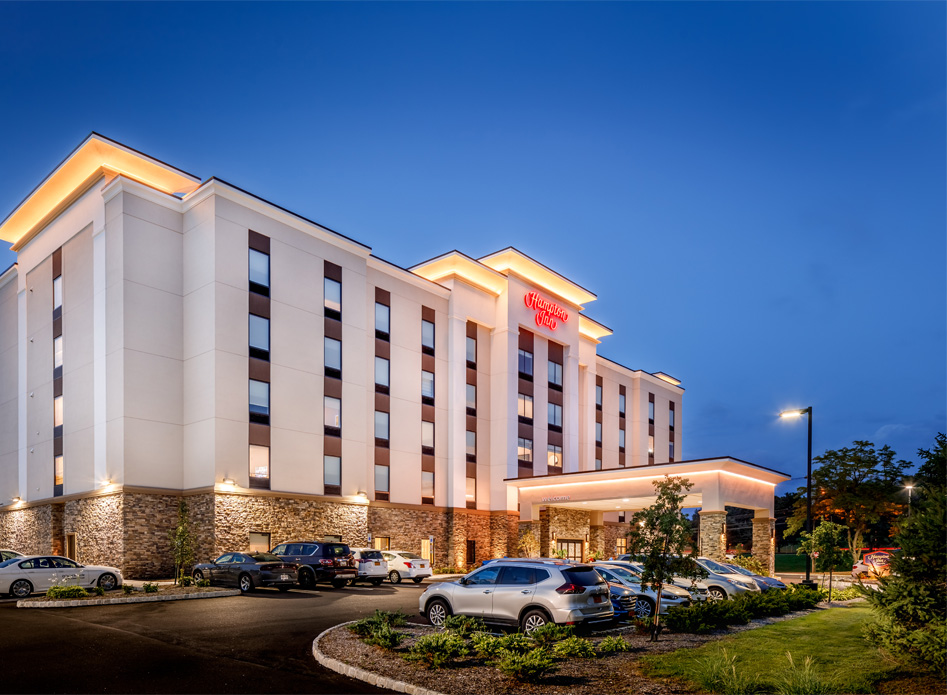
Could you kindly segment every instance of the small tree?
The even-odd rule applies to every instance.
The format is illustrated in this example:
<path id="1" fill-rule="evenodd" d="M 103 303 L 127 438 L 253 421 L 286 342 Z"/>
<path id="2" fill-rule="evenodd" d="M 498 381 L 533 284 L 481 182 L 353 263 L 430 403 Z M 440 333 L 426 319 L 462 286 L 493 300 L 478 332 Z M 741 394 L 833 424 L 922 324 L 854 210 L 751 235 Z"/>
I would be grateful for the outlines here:
<path id="1" fill-rule="evenodd" d="M 169 537 L 175 568 L 175 584 L 186 570 L 194 562 L 194 551 L 189 522 L 188 507 L 186 502 L 183 498 L 179 501 L 177 525 L 169 531 Z"/>
<path id="2" fill-rule="evenodd" d="M 849 553 L 845 551 L 841 547 L 844 541 L 845 527 L 831 522 L 823 522 L 810 534 L 806 532 L 801 532 L 801 544 L 797 554 L 808 553 L 813 559 L 813 563 L 817 571 L 823 572 L 823 582 L 825 570 L 829 572 L 829 603 L 832 598 L 832 582 L 834 567 L 840 562 L 844 560 Z"/>
<path id="3" fill-rule="evenodd" d="M 539 543 L 531 529 L 527 529 L 521 536 L 519 542 L 518 549 L 522 556 L 528 558 L 539 557 L 540 548 Z"/>
<path id="4" fill-rule="evenodd" d="M 653 482 L 658 496 L 653 505 L 634 514 L 630 521 L 630 529 L 627 534 L 629 552 L 643 558 L 642 585 L 650 585 L 657 595 L 650 641 L 657 641 L 660 630 L 660 616 L 663 586 L 672 582 L 675 576 L 698 578 L 706 576 L 696 562 L 697 552 L 691 541 L 691 524 L 680 510 L 687 492 L 693 485 L 686 478 L 666 476 Z"/>

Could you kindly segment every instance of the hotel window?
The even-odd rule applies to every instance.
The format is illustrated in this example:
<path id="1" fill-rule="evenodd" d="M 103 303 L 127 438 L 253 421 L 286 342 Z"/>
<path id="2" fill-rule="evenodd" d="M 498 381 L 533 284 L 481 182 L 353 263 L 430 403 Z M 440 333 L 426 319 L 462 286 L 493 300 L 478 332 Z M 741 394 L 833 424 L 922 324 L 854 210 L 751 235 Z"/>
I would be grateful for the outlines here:
<path id="1" fill-rule="evenodd" d="M 372 541 L 372 547 L 377 550 L 388 551 L 390 548 L 390 537 L 375 537 Z"/>
<path id="2" fill-rule="evenodd" d="M 332 436 L 340 436 L 341 432 L 341 400 L 330 396 L 324 396 L 324 434 Z"/>
<path id="3" fill-rule="evenodd" d="M 618 516 L 618 520 L 621 524 L 625 522 L 625 512 L 619 512 Z"/>
<path id="4" fill-rule="evenodd" d="M 387 341 L 390 339 L 390 307 L 384 304 L 376 302 L 375 307 L 375 337 Z"/>
<path id="5" fill-rule="evenodd" d="M 602 460 L 596 457 L 594 467 L 595 465 L 595 470 L 602 470 Z"/>
<path id="6" fill-rule="evenodd" d="M 475 338 L 467 336 L 466 341 L 466 360 L 469 366 L 473 367 L 476 365 L 477 357 L 477 342 Z"/>
<path id="7" fill-rule="evenodd" d="M 269 361 L 270 337 L 270 324 L 269 319 L 252 314 L 249 314 L 249 351 L 250 357 Z"/>
<path id="8" fill-rule="evenodd" d="M 388 359 L 376 356 L 375 359 L 375 391 L 382 393 L 388 393 L 390 382 L 390 363 Z"/>
<path id="9" fill-rule="evenodd" d="M 476 411 L 477 403 L 476 394 L 477 389 L 476 385 L 470 384 L 466 384 L 466 410 L 468 415 L 476 415 Z"/>
<path id="10" fill-rule="evenodd" d="M 624 417 L 626 410 L 626 398 L 624 393 L 619 394 L 619 415 Z"/>
<path id="11" fill-rule="evenodd" d="M 63 485 L 64 473 L 63 455 L 57 455 L 54 459 L 54 485 L 61 486 Z"/>
<path id="12" fill-rule="evenodd" d="M 270 290 L 270 262 L 269 255 L 254 249 L 249 249 L 249 291 L 265 296 L 269 296 Z"/>
<path id="13" fill-rule="evenodd" d="M 342 357 L 341 342 L 335 339 L 326 337 L 324 338 L 325 354 L 325 375 L 329 377 L 341 378 Z"/>
<path id="14" fill-rule="evenodd" d="M 519 377 L 526 379 L 531 381 L 533 376 L 533 353 L 519 348 L 518 353 L 518 367 Z"/>
<path id="15" fill-rule="evenodd" d="M 477 432 L 468 430 L 466 432 L 466 456 L 468 462 L 476 462 L 476 448 Z"/>
<path id="16" fill-rule="evenodd" d="M 375 411 L 374 416 L 374 435 L 376 442 L 376 446 L 388 447 L 389 443 L 389 431 L 390 417 L 389 413 L 380 411 Z"/>
<path id="17" fill-rule="evenodd" d="M 422 352 L 425 354 L 434 355 L 435 335 L 435 327 L 434 323 L 426 320 L 422 320 Z"/>
<path id="18" fill-rule="evenodd" d="M 603 398 L 603 387 L 600 385 L 596 385 L 596 393 L 595 397 L 596 407 L 597 410 L 602 410 Z"/>
<path id="19" fill-rule="evenodd" d="M 649 424 L 653 425 L 654 421 L 655 405 L 654 394 L 649 394 L 649 399 L 648 416 Z"/>
<path id="20" fill-rule="evenodd" d="M 466 479 L 466 502 L 470 503 L 474 503 L 476 500 L 476 478 L 468 477 Z"/>
<path id="21" fill-rule="evenodd" d="M 324 494 L 341 494 L 341 458 L 336 456 L 324 456 Z"/>
<path id="22" fill-rule="evenodd" d="M 427 421 L 421 421 L 421 441 L 422 453 L 430 455 L 433 455 L 434 451 L 435 431 L 434 423 Z"/>
<path id="23" fill-rule="evenodd" d="M 557 473 L 561 472 L 562 466 L 562 446 L 550 445 L 547 446 L 547 461 L 548 473 Z"/>
<path id="24" fill-rule="evenodd" d="M 253 487 L 254 478 L 260 481 L 268 481 L 270 474 L 270 452 L 269 447 L 257 445 L 249 445 L 249 472 L 251 480 L 251 487 Z"/>
<path id="25" fill-rule="evenodd" d="M 595 425 L 595 440 L 597 445 L 601 447 L 602 441 L 602 423 L 598 422 Z"/>
<path id="26" fill-rule="evenodd" d="M 616 554 L 623 554 L 627 552 L 627 538 L 617 538 L 616 541 Z"/>
<path id="27" fill-rule="evenodd" d="M 375 490 L 379 492 L 389 492 L 389 474 L 390 470 L 388 466 L 379 465 L 375 465 Z"/>
<path id="28" fill-rule="evenodd" d="M 62 274 L 53 279 L 53 311 L 61 310 L 63 301 L 63 283 Z"/>
<path id="29" fill-rule="evenodd" d="M 54 337 L 54 370 L 60 370 L 61 370 L 63 357 L 62 346 L 62 336 Z M 59 375 L 58 371 L 54 375 L 54 379 Z"/>
<path id="30" fill-rule="evenodd" d="M 426 405 L 434 405 L 434 374 L 427 371 L 422 371 L 422 380 L 421 389 L 422 403 Z"/>
<path id="31" fill-rule="evenodd" d="M 520 393 L 518 396 L 518 415 L 519 421 L 525 424 L 532 424 L 533 416 L 533 400 L 532 396 Z"/>
<path id="32" fill-rule="evenodd" d="M 250 421 L 258 424 L 269 424 L 270 409 L 269 404 L 269 383 L 250 379 L 249 382 L 249 417 Z"/>
<path id="33" fill-rule="evenodd" d="M 324 277 L 324 299 L 325 317 L 341 320 L 341 303 L 342 299 L 341 282 L 327 277 Z"/>
<path id="34" fill-rule="evenodd" d="M 675 453 L 674 448 L 675 444 L 673 441 L 669 442 L 669 462 L 673 462 L 674 461 Z"/>
<path id="35" fill-rule="evenodd" d="M 518 461 L 530 463 L 533 461 L 533 441 L 530 439 L 522 438 L 518 438 Z"/>
<path id="36" fill-rule="evenodd" d="M 548 361 L 548 385 L 551 389 L 562 391 L 563 368 L 561 364 L 553 361 Z"/>
<path id="37" fill-rule="evenodd" d="M 625 448 L 625 436 L 626 432 L 625 429 L 619 429 L 619 448 L 622 452 Z"/>
<path id="38" fill-rule="evenodd" d="M 675 412 L 674 403 L 672 401 L 669 408 L 669 429 L 673 431 L 675 427 Z"/>
<path id="39" fill-rule="evenodd" d="M 63 424 L 63 396 L 58 396 L 54 398 L 54 427 L 57 429 L 61 428 Z M 54 435 L 57 436 L 61 436 L 61 432 Z"/>
<path id="40" fill-rule="evenodd" d="M 434 472 L 428 471 L 422 471 L 421 478 L 421 490 L 422 504 L 433 504 L 434 500 Z"/>
<path id="41" fill-rule="evenodd" d="M 654 436 L 649 434 L 648 443 L 648 454 L 649 458 L 654 459 Z"/>
<path id="42" fill-rule="evenodd" d="M 562 432 L 562 406 L 558 404 L 549 403 L 547 404 L 548 412 L 548 425 L 550 430 L 557 432 Z"/>

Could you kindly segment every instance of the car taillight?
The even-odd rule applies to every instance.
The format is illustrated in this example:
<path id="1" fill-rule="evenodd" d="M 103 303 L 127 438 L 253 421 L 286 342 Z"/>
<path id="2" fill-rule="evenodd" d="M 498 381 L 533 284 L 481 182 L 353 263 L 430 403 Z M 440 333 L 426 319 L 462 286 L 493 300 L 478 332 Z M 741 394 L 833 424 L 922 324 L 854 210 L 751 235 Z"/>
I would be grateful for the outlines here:
<path id="1" fill-rule="evenodd" d="M 580 594 L 584 592 L 585 587 L 571 583 L 566 583 L 556 589 L 556 592 L 562 594 Z"/>
<path id="2" fill-rule="evenodd" d="M 320 564 L 325 565 L 331 565 L 333 564 L 333 560 L 328 558 L 323 558 L 319 560 Z"/>
<path id="3" fill-rule="evenodd" d="M 410 569 L 412 568 L 412 564 L 410 562 L 406 562 L 404 563 L 406 568 Z"/>

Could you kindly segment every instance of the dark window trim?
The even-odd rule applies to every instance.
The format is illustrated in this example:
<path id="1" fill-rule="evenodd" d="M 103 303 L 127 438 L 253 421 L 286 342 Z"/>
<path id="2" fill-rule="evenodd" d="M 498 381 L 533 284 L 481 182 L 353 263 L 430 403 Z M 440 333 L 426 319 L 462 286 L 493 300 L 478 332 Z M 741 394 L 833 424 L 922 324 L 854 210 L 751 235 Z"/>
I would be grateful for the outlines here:
<path id="1" fill-rule="evenodd" d="M 270 354 L 268 350 L 264 350 L 260 348 L 256 348 L 251 346 L 249 349 L 249 357 L 259 359 L 265 361 L 270 361 L 269 356 Z"/>
<path id="2" fill-rule="evenodd" d="M 560 385 L 553 382 L 548 382 L 548 388 L 555 391 L 562 392 L 564 388 Z"/>
<path id="3" fill-rule="evenodd" d="M 249 415 L 249 421 L 256 424 L 266 425 L 270 425 L 270 418 L 269 414 L 266 414 L 250 412 Z"/>
<path id="4" fill-rule="evenodd" d="M 375 392 L 386 395 L 390 395 L 390 390 L 389 386 L 382 385 L 375 383 Z"/>
<path id="5" fill-rule="evenodd" d="M 433 456 L 434 454 L 434 447 L 431 447 L 422 445 L 421 448 L 421 453 L 424 455 L 428 455 Z"/>
<path id="6" fill-rule="evenodd" d="M 255 476 L 249 476 L 249 483 L 248 487 L 252 489 L 270 489 L 270 477 L 263 478 Z"/>
<path id="7" fill-rule="evenodd" d="M 475 417 L 477 413 L 477 409 L 476 408 L 466 407 L 466 414 Z"/>
<path id="8" fill-rule="evenodd" d="M 329 496 L 341 496 L 341 486 L 339 485 L 324 484 L 324 495 Z"/>
<path id="9" fill-rule="evenodd" d="M 422 346 L 422 353 L 430 356 L 434 356 L 435 355 L 435 351 L 433 347 L 426 346 Z"/>
<path id="10" fill-rule="evenodd" d="M 432 406 L 434 405 L 434 398 L 432 397 L 426 396 L 422 396 L 421 400 L 423 405 L 427 405 Z"/>
<path id="11" fill-rule="evenodd" d="M 532 426 L 533 424 L 533 418 L 531 418 L 524 416 L 518 416 L 518 422 L 522 424 Z"/>
<path id="12" fill-rule="evenodd" d="M 264 297 L 270 297 L 270 291 L 269 287 L 260 284 L 249 280 L 249 291 Z"/>
<path id="13" fill-rule="evenodd" d="M 337 369 L 332 367 L 325 367 L 325 377 L 338 379 L 341 380 L 342 373 L 341 369 Z"/>
<path id="14" fill-rule="evenodd" d="M 382 331 L 378 329 L 375 329 L 375 337 L 380 340 L 387 342 L 390 342 L 390 334 L 386 332 Z"/>
<path id="15" fill-rule="evenodd" d="M 341 428 L 332 426 L 324 425 L 324 435 L 328 436 L 341 437 Z"/>
<path id="16" fill-rule="evenodd" d="M 553 432 L 562 433 L 562 427 L 558 425 L 555 425 L 550 423 L 549 425 L 548 423 L 548 430 Z"/>
<path id="17" fill-rule="evenodd" d="M 519 378 L 527 381 L 532 382 L 533 380 L 533 376 L 532 374 L 528 374 L 520 371 L 518 374 Z"/>
<path id="18" fill-rule="evenodd" d="M 374 439 L 376 447 L 383 448 L 389 448 L 390 444 L 390 440 L 376 437 Z"/>
<path id="19" fill-rule="evenodd" d="M 469 360 L 467 360 L 466 363 L 467 368 L 474 369 L 476 369 L 476 363 Z"/>
<path id="20" fill-rule="evenodd" d="M 421 504 L 424 505 L 434 505 L 434 498 L 432 497 L 422 497 L 421 500 Z"/>

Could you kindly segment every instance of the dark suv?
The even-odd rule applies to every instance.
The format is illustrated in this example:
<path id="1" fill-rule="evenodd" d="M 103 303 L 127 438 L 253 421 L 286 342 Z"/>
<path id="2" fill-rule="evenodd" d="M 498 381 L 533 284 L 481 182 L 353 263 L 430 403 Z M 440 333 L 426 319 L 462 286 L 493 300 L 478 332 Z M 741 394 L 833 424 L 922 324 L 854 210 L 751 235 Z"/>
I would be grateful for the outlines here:
<path id="1" fill-rule="evenodd" d="M 334 588 L 342 588 L 351 580 L 357 578 L 357 571 L 352 554 L 348 545 L 336 542 L 324 542 L 303 541 L 282 543 L 273 548 L 271 553 L 298 566 L 298 584 L 305 589 L 311 589 L 319 582 L 331 583 Z"/>

